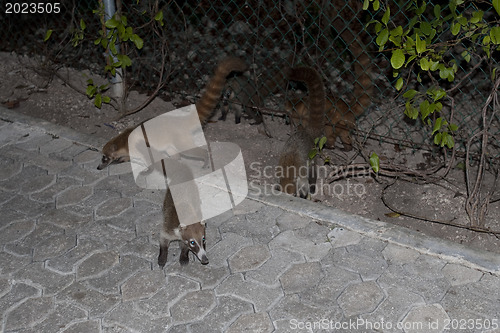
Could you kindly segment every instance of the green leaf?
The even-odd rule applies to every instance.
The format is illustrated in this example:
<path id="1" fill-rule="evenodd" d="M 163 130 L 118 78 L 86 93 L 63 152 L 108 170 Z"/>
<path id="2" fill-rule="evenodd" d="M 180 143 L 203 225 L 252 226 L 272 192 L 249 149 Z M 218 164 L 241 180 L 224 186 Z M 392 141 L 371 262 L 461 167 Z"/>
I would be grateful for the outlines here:
<path id="1" fill-rule="evenodd" d="M 476 24 L 480 22 L 483 18 L 484 14 L 484 12 L 480 10 L 473 12 L 472 19 L 471 17 L 470 22 Z"/>
<path id="2" fill-rule="evenodd" d="M 117 27 L 120 23 L 121 22 L 117 21 L 114 17 L 106 21 L 105 24 L 106 28 L 111 29 L 113 29 Z"/>
<path id="3" fill-rule="evenodd" d="M 107 104 L 109 104 L 111 100 L 112 99 L 108 96 L 103 96 L 102 99 L 103 102 Z"/>
<path id="4" fill-rule="evenodd" d="M 388 24 L 390 17 L 390 8 L 388 5 L 387 8 L 381 20 L 383 24 L 384 23 L 386 25 Z"/>
<path id="5" fill-rule="evenodd" d="M 447 95 L 445 90 L 441 89 L 437 89 L 437 91 L 436 89 L 433 97 L 434 101 L 435 102 L 441 99 Z"/>
<path id="6" fill-rule="evenodd" d="M 430 36 L 433 29 L 432 28 L 431 24 L 428 22 L 424 21 L 420 23 L 420 28 L 423 33 L 427 36 Z"/>
<path id="7" fill-rule="evenodd" d="M 402 78 L 400 77 L 397 81 L 395 85 L 396 90 L 399 91 L 402 89 L 404 82 Z"/>
<path id="8" fill-rule="evenodd" d="M 490 31 L 490 36 L 492 43 L 497 44 L 497 45 L 500 44 L 500 27 L 498 26 L 494 27 L 492 27 Z"/>
<path id="9" fill-rule="evenodd" d="M 48 31 L 47 29 L 45 36 L 43 40 L 45 42 L 51 37 L 53 30 L 49 29 Z"/>
<path id="10" fill-rule="evenodd" d="M 102 98 L 101 94 L 97 94 L 95 97 L 94 104 L 96 107 L 101 108 L 102 104 Z"/>
<path id="11" fill-rule="evenodd" d="M 427 71 L 431 68 L 430 67 L 429 61 L 426 57 L 420 59 L 420 66 L 422 70 Z"/>
<path id="12" fill-rule="evenodd" d="M 318 146 L 320 150 L 323 149 L 327 141 L 327 137 L 325 136 L 324 136 L 319 140 L 319 144 Z"/>
<path id="13" fill-rule="evenodd" d="M 454 144 L 454 141 L 453 136 L 446 132 L 444 132 L 443 135 L 442 142 L 441 146 L 446 145 L 449 149 L 453 148 Z"/>
<path id="14" fill-rule="evenodd" d="M 372 153 L 369 161 L 373 171 L 376 173 L 378 173 L 380 168 L 380 163 L 378 155 L 376 153 Z"/>
<path id="15" fill-rule="evenodd" d="M 434 123 L 434 126 L 432 134 L 433 134 L 437 132 L 440 130 L 443 122 L 443 119 L 444 118 L 440 117 L 436 119 Z"/>
<path id="16" fill-rule="evenodd" d="M 451 29 L 451 31 L 454 36 L 458 35 L 458 34 L 460 31 L 461 25 L 458 23 L 453 23 Z"/>
<path id="17" fill-rule="evenodd" d="M 314 157 L 316 157 L 318 153 L 318 150 L 315 148 L 314 148 L 310 150 L 308 154 L 308 156 L 310 160 L 314 159 Z"/>
<path id="18" fill-rule="evenodd" d="M 384 28 L 378 35 L 376 41 L 377 44 L 381 47 L 385 45 L 387 43 L 389 35 L 389 32 L 387 28 Z"/>
<path id="19" fill-rule="evenodd" d="M 500 15 L 500 0 L 492 0 L 492 4 L 498 15 Z"/>
<path id="20" fill-rule="evenodd" d="M 402 67 L 404 65 L 405 61 L 405 55 L 403 51 L 404 50 L 398 49 L 394 50 L 391 57 L 391 64 L 394 69 L 398 69 Z"/>
<path id="21" fill-rule="evenodd" d="M 428 100 L 424 100 L 420 105 L 419 107 L 421 115 L 422 120 L 425 120 L 427 117 L 432 111 L 432 109 Z"/>
<path id="22" fill-rule="evenodd" d="M 440 5 L 436 5 L 433 10 L 434 14 L 435 17 L 438 18 L 441 16 L 441 7 Z"/>
<path id="23" fill-rule="evenodd" d="M 449 126 L 449 130 L 453 132 L 457 131 L 458 129 L 458 125 L 454 124 L 450 124 Z"/>
<path id="24" fill-rule="evenodd" d="M 94 96 L 96 92 L 96 87 L 94 85 L 90 84 L 89 84 L 86 89 L 86 95 L 90 98 L 94 97 Z"/>
<path id="25" fill-rule="evenodd" d="M 367 10 L 369 7 L 369 0 L 364 0 L 363 6 L 363 10 Z M 156 15 L 155 18 L 156 20 Z"/>
<path id="26" fill-rule="evenodd" d="M 434 137 L 434 144 L 439 145 L 441 144 L 442 133 L 438 132 L 440 133 L 437 133 Z"/>
<path id="27" fill-rule="evenodd" d="M 85 30 L 86 29 L 86 25 L 83 19 L 80 19 L 80 26 L 81 30 Z"/>
<path id="28" fill-rule="evenodd" d="M 418 115 L 418 109 L 413 106 L 410 102 L 406 102 L 405 105 L 405 115 L 414 120 L 417 119 Z"/>
<path id="29" fill-rule="evenodd" d="M 137 49 L 142 49 L 143 45 L 143 40 L 136 34 L 132 34 L 130 38 L 130 39 L 135 45 Z"/>
<path id="30" fill-rule="evenodd" d="M 418 92 L 416 90 L 412 89 L 407 91 L 403 94 L 403 97 L 407 99 L 411 99 L 415 97 L 416 96 Z"/>
<path id="31" fill-rule="evenodd" d="M 163 11 L 161 10 L 155 15 L 154 20 L 158 21 L 162 21 L 163 19 Z M 364 1 L 367 2 L 368 2 L 368 0 Z"/>
<path id="32" fill-rule="evenodd" d="M 430 70 L 432 71 L 436 71 L 438 69 L 439 63 L 438 61 L 430 60 Z"/>
<path id="33" fill-rule="evenodd" d="M 417 33 L 416 40 L 416 50 L 418 54 L 420 54 L 426 51 L 426 42 L 424 38 L 424 40 L 420 39 L 420 37 Z"/>
<path id="34" fill-rule="evenodd" d="M 467 63 L 469 63 L 471 59 L 471 55 L 469 51 L 467 50 L 466 50 L 462 52 L 461 55 Z"/>

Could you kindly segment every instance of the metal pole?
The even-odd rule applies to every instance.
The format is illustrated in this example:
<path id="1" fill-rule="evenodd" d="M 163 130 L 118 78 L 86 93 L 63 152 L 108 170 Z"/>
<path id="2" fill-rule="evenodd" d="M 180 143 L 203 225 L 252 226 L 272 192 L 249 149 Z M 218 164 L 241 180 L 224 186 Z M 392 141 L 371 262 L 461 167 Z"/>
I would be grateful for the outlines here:
<path id="1" fill-rule="evenodd" d="M 123 85 L 122 74 L 122 68 L 116 68 L 116 75 L 112 77 L 110 81 L 111 83 L 111 87 L 113 96 L 118 98 L 122 98 L 124 94 Z M 105 21 L 113 17 L 116 11 L 115 0 L 103 0 L 105 13 Z M 117 61 L 117 58 L 112 54 L 113 61 Z M 116 45 L 116 49 L 119 49 L 119 45 Z"/>

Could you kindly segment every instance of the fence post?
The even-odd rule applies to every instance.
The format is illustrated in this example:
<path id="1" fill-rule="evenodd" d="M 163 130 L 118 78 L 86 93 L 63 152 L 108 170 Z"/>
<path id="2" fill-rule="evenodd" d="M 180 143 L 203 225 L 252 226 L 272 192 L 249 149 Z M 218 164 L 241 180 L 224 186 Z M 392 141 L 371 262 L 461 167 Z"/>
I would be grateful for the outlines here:
<path id="1" fill-rule="evenodd" d="M 122 68 L 116 68 L 116 75 L 111 78 L 110 83 L 111 83 L 112 95 L 117 98 L 123 98 L 124 93 L 123 86 L 123 77 Z M 113 17 L 116 11 L 115 0 L 103 0 L 105 13 L 105 21 L 106 21 Z M 113 61 L 116 62 L 117 58 L 112 54 Z M 117 50 L 119 47 L 119 45 L 116 45 Z"/>

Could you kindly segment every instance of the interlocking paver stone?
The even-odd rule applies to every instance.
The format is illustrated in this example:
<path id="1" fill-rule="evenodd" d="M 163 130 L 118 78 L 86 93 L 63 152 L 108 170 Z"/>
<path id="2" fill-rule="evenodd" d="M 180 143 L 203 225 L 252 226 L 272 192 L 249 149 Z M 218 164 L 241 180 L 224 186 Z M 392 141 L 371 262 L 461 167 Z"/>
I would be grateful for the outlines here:
<path id="1" fill-rule="evenodd" d="M 485 252 L 474 252 L 376 221 L 357 217 L 304 200 L 285 195 L 263 196 L 252 187 L 248 198 L 235 208 L 208 220 L 206 232 L 209 265 L 202 265 L 191 253 L 189 266 L 179 265 L 180 246 L 178 242 L 171 243 L 167 265 L 161 270 L 157 263 L 164 191 L 142 189 L 136 185 L 128 162 L 99 171 L 101 140 L 71 132 L 69 140 L 51 127 L 49 135 L 45 129 L 23 124 L 10 112 L 0 107 L 1 119 L 15 118 L 12 122 L 0 121 L 0 278 L 0 332 L 12 333 L 64 332 L 68 333 L 251 332 L 394 332 L 433 331 L 435 321 L 469 319 L 492 323 L 500 318 L 500 258 Z M 368 327 L 382 322 L 403 326 L 390 328 Z M 482 330 L 466 329 L 459 332 L 475 333 Z M 425 323 L 425 327 L 411 326 L 419 322 Z M 356 320 L 366 325 L 355 328 Z"/>
<path id="2" fill-rule="evenodd" d="M 182 323 L 201 320 L 216 306 L 215 293 L 211 290 L 199 290 L 190 292 L 183 297 L 175 304 L 171 308 L 171 314 L 174 323 Z"/>
<path id="3" fill-rule="evenodd" d="M 384 294 L 382 290 L 375 281 L 369 281 L 367 282 L 363 282 L 350 285 L 342 292 L 338 299 L 338 303 L 344 312 L 345 316 L 348 317 L 372 312 L 380 304 L 384 298 Z"/>
<path id="4" fill-rule="evenodd" d="M 304 257 L 300 254 L 296 252 L 292 252 L 279 248 L 277 248 L 271 251 L 272 256 L 263 265 L 256 269 L 251 271 L 246 272 L 245 277 L 248 279 L 252 279 L 267 285 L 271 285 L 279 283 L 279 279 L 284 272 L 294 264 L 303 262 L 305 261 Z"/>
<path id="5" fill-rule="evenodd" d="M 127 329 L 123 332 L 159 333 L 165 332 L 170 325 L 171 319 L 169 318 L 161 318 L 153 319 L 146 315 L 135 310 L 135 305 L 131 302 L 123 302 L 117 306 L 107 314 L 104 316 L 103 326 L 111 328 L 112 327 L 116 328 L 117 327 Z M 108 330 L 108 332 L 113 332 L 114 330 Z"/>
<path id="6" fill-rule="evenodd" d="M 481 272 L 473 269 L 456 264 L 447 264 L 442 270 L 442 272 L 446 278 L 452 286 L 466 284 L 476 282 L 480 280 L 483 275 Z"/>
<path id="7" fill-rule="evenodd" d="M 106 271 L 110 269 L 115 265 L 119 264 L 119 254 L 114 251 L 108 251 L 102 252 L 95 253 L 85 260 L 79 264 L 77 271 L 77 276 L 79 280 L 88 279 L 93 277 L 97 277 L 101 275 Z"/>
<path id="8" fill-rule="evenodd" d="M 116 216 L 120 214 L 132 206 L 132 202 L 130 198 L 114 198 L 106 201 L 100 206 L 96 209 L 96 215 L 103 218 Z"/>
<path id="9" fill-rule="evenodd" d="M 295 264 L 287 271 L 282 275 L 280 279 L 283 290 L 285 294 L 296 293 L 306 290 L 310 288 L 314 288 L 317 284 L 322 278 L 323 274 L 321 266 L 318 262 L 309 262 L 303 263 Z"/>
<path id="10" fill-rule="evenodd" d="M 67 190 L 58 195 L 56 199 L 56 204 L 57 208 L 64 208 L 65 206 L 74 205 L 82 201 L 91 196 L 93 192 L 93 188 L 89 186 L 80 186 L 78 187 L 74 187 Z"/>
<path id="11" fill-rule="evenodd" d="M 232 297 L 223 296 L 218 298 L 218 305 L 207 314 L 203 320 L 189 326 L 190 330 L 193 332 L 212 332 L 214 333 L 226 331 L 228 324 L 232 322 L 242 314 L 253 314 L 253 308 L 251 304 L 242 300 Z M 237 332 L 243 332 L 242 330 Z"/>
<path id="12" fill-rule="evenodd" d="M 138 300 L 136 303 L 137 308 L 142 312 L 147 313 L 152 318 L 158 318 L 170 316 L 170 309 L 173 304 L 180 300 L 180 298 L 187 294 L 188 292 L 200 290 L 199 284 L 187 278 L 174 275 L 162 278 L 163 284 L 156 286 L 160 288 L 155 294 L 147 299 Z"/>
<path id="13" fill-rule="evenodd" d="M 257 312 L 259 313 L 244 314 L 239 317 L 229 328 L 227 332 L 235 333 L 242 332 L 260 332 L 264 333 L 268 332 L 272 332 L 274 329 L 273 325 L 267 313 L 263 312 Z"/>
<path id="14" fill-rule="evenodd" d="M 13 222 L 0 229 L 0 244 L 5 244 L 9 242 L 13 242 L 23 238 L 30 233 L 35 229 L 35 221 L 31 220 L 22 220 Z"/>
<path id="15" fill-rule="evenodd" d="M 61 234 L 49 238 L 37 244 L 37 246 L 33 252 L 33 261 L 43 261 L 47 259 L 56 257 L 70 250 L 76 246 L 76 234 Z"/>
<path id="16" fill-rule="evenodd" d="M 44 296 L 54 295 L 68 286 L 74 281 L 74 276 L 70 275 L 64 275 L 56 273 L 51 270 L 44 267 L 44 263 L 40 262 L 33 262 L 26 266 L 21 269 L 14 274 L 15 278 L 23 281 L 27 281 L 42 288 Z"/>
<path id="17" fill-rule="evenodd" d="M 283 291 L 278 287 L 267 287 L 250 280 L 243 280 L 242 276 L 238 274 L 230 276 L 225 280 L 215 289 L 217 296 L 235 296 L 253 303 L 256 311 L 265 311 L 283 295 Z"/>
<path id="18" fill-rule="evenodd" d="M 121 301 L 119 295 L 106 295 L 90 288 L 80 282 L 74 282 L 69 286 L 58 294 L 58 298 L 63 301 L 75 303 L 79 307 L 87 311 L 88 311 L 90 318 L 102 318 L 104 313 L 106 313 L 116 306 Z"/>
<path id="19" fill-rule="evenodd" d="M 429 305 L 424 305 L 416 306 L 410 310 L 406 317 L 404 318 L 403 323 L 404 331 L 408 333 L 441 332 L 444 330 L 445 321 L 450 319 L 443 308 L 440 304 L 431 304 Z"/>
<path id="20" fill-rule="evenodd" d="M 37 296 L 41 296 L 41 290 L 34 287 L 30 285 L 23 283 L 16 283 L 11 285 L 11 289 L 5 294 L 0 297 L 0 312 L 2 315 L 2 319 L 5 320 L 6 311 L 17 304 L 25 299 L 29 298 L 33 298 Z"/>
<path id="21" fill-rule="evenodd" d="M 46 318 L 54 306 L 54 300 L 50 297 L 42 297 L 40 298 L 29 298 L 18 306 L 13 309 L 6 315 L 5 324 L 5 328 L 7 331 L 20 329 L 25 327 L 29 327 Z"/>
<path id="22" fill-rule="evenodd" d="M 77 241 L 77 245 L 69 251 L 57 257 L 50 259 L 46 261 L 46 266 L 50 269 L 61 273 L 62 274 L 68 274 L 72 272 L 76 272 L 76 264 L 84 258 L 88 256 L 92 253 L 97 251 L 101 251 L 101 252 L 105 250 L 105 245 L 98 241 L 93 239 L 79 238 Z"/>
<path id="23" fill-rule="evenodd" d="M 128 301 L 128 300 L 143 299 L 148 298 L 157 293 L 159 289 L 163 286 L 166 280 L 163 272 L 159 271 L 150 271 L 144 270 L 137 273 L 124 282 L 121 286 L 121 291 L 123 300 Z"/>
<path id="24" fill-rule="evenodd" d="M 294 231 L 288 230 L 277 235 L 269 244 L 271 249 L 278 247 L 304 254 L 307 260 L 312 261 L 322 260 L 321 259 L 326 256 L 331 248 L 331 244 L 327 241 L 326 234 L 324 238 L 324 242 L 318 243 L 317 244 L 312 241 L 308 239 L 300 238 L 295 235 Z"/>
<path id="25" fill-rule="evenodd" d="M 261 245 L 255 245 L 241 249 L 233 256 L 229 260 L 229 265 L 233 273 L 247 271 L 255 269 L 263 265 L 271 256 L 267 246 Z"/>

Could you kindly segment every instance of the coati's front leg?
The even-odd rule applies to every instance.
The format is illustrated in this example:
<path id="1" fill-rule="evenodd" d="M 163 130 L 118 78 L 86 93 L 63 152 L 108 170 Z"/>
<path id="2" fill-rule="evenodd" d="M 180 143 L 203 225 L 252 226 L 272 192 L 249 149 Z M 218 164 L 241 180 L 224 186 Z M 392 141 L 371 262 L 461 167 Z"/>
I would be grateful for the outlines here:
<path id="1" fill-rule="evenodd" d="M 189 262 L 189 248 L 185 243 L 184 241 L 181 241 L 181 250 L 180 257 L 179 261 L 182 266 L 187 265 Z"/>
<path id="2" fill-rule="evenodd" d="M 168 249 L 170 241 L 170 240 L 167 239 L 161 236 L 160 237 L 160 250 L 158 258 L 158 265 L 163 269 L 167 261 L 168 257 Z"/>

